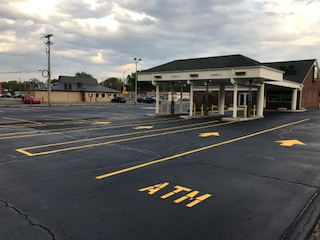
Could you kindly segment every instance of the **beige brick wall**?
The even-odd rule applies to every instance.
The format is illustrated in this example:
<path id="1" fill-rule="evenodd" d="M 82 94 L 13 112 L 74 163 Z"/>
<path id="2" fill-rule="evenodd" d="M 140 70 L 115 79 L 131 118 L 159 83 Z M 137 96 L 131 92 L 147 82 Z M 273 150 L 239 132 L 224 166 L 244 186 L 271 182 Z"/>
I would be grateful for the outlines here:
<path id="1" fill-rule="evenodd" d="M 82 101 L 89 102 L 110 102 L 114 98 L 114 94 L 110 93 L 104 93 L 88 92 L 84 93 L 80 92 L 72 92 L 56 91 L 52 91 L 51 94 L 51 101 L 59 103 L 60 102 L 84 102 Z M 41 101 L 42 102 L 47 102 L 48 100 L 48 92 L 46 91 L 34 90 L 30 91 L 26 91 L 24 92 L 25 96 L 33 96 L 38 97 Z"/>
<path id="2" fill-rule="evenodd" d="M 110 93 L 100 93 L 90 92 L 86 92 L 85 95 L 85 101 L 88 102 L 111 102 L 111 98 L 112 99 L 114 98 L 114 94 Z"/>

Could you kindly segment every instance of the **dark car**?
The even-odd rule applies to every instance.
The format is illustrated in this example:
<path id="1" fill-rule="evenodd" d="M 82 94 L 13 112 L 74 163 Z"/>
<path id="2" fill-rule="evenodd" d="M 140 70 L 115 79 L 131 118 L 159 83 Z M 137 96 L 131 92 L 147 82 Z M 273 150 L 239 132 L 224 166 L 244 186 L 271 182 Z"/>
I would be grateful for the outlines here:
<path id="1" fill-rule="evenodd" d="M 126 99 L 123 97 L 117 97 L 113 99 L 110 101 L 117 103 L 126 103 Z"/>
<path id="2" fill-rule="evenodd" d="M 156 98 L 154 97 L 149 97 L 145 98 L 145 101 L 143 102 L 148 103 L 156 103 Z M 161 101 L 158 102 L 161 103 Z"/>
<path id="3" fill-rule="evenodd" d="M 145 102 L 145 99 L 147 99 L 143 97 L 139 97 L 138 99 L 137 97 L 137 102 Z"/>

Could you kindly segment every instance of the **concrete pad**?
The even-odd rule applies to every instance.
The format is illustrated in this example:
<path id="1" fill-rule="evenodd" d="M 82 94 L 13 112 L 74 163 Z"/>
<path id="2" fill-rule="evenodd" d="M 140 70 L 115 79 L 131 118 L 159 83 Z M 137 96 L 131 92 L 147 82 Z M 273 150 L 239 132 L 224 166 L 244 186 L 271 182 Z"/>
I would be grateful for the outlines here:
<path id="1" fill-rule="evenodd" d="M 226 122 L 238 122 L 251 121 L 265 118 L 262 116 L 256 116 L 254 117 L 250 117 L 246 118 L 242 117 L 235 118 L 231 117 L 226 117 L 221 119 L 221 121 Z"/>

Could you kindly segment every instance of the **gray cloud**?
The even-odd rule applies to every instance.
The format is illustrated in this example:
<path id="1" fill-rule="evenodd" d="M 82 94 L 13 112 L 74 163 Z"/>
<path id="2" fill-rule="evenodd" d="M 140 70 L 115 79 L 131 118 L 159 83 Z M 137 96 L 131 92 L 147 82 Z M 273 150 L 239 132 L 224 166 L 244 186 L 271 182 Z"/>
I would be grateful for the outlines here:
<path id="1" fill-rule="evenodd" d="M 40 38 L 45 33 L 53 33 L 52 61 L 54 77 L 61 75 L 73 74 L 78 71 L 85 71 L 99 78 L 113 75 L 122 76 L 122 72 L 132 66 L 134 57 L 142 58 L 141 67 L 147 68 L 179 58 L 201 57 L 242 53 L 259 61 L 286 60 L 313 57 L 318 57 L 320 53 L 315 46 L 320 44 L 315 30 L 319 23 L 320 18 L 310 14 L 301 15 L 301 7 L 319 8 L 319 2 L 310 0 L 301 1 L 291 0 L 290 9 L 284 8 L 284 3 L 274 0 L 270 1 L 254 0 L 204 0 L 200 1 L 192 0 L 152 0 L 143 2 L 135 0 L 119 0 L 115 1 L 97 0 L 94 6 L 85 1 L 73 0 L 62 0 L 45 15 L 40 10 L 35 12 L 21 10 L 11 2 L 0 0 L 0 73 L 8 70 L 41 69 L 46 65 L 45 46 Z M 20 0 L 16 4 L 25 2 Z M 4 76 L 0 75 L 2 81 Z M 290 0 L 286 0 L 288 5 Z"/>

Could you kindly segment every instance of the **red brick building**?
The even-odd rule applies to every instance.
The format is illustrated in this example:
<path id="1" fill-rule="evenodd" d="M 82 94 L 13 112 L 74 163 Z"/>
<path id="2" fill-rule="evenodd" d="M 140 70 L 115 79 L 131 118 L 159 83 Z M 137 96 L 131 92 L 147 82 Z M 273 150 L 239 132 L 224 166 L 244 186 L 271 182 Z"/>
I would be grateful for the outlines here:
<path id="1" fill-rule="evenodd" d="M 308 60 L 289 61 L 264 63 L 262 64 L 284 72 L 283 77 L 284 81 L 297 83 L 301 85 L 301 89 L 299 90 L 296 105 L 297 109 L 301 109 L 320 108 L 320 80 L 319 67 L 316 59 L 312 59 Z M 274 109 L 283 108 L 290 109 L 292 102 L 292 89 L 280 86 L 268 85 L 266 87 L 265 109 Z M 198 105 L 203 104 L 206 95 L 204 87 L 197 89 L 194 94 L 195 102 Z M 238 96 L 238 106 L 242 106 L 247 99 L 249 94 L 247 88 L 239 89 Z M 209 99 L 208 103 L 209 105 L 218 103 L 218 89 L 210 89 Z M 226 106 L 232 106 L 233 98 L 233 91 L 226 89 L 225 102 Z M 256 103 L 256 90 L 253 88 L 253 103 Z"/>
<path id="2" fill-rule="evenodd" d="M 319 67 L 316 59 L 310 59 L 312 60 L 289 61 L 283 62 L 265 63 L 265 65 L 276 69 L 282 70 L 284 73 L 284 80 L 295 82 L 301 84 L 301 89 L 298 93 L 297 104 L 297 108 L 319 108 L 320 100 L 320 84 Z M 285 88 L 271 86 L 266 88 L 266 108 L 275 108 L 284 107 L 289 109 L 291 105 L 291 91 Z"/>

